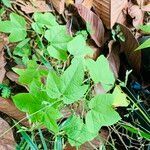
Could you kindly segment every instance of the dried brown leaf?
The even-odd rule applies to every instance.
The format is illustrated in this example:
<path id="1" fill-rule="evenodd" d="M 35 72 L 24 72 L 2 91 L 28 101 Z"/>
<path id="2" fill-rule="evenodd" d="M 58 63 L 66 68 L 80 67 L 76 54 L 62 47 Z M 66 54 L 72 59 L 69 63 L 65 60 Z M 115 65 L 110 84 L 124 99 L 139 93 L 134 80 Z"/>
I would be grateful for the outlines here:
<path id="1" fill-rule="evenodd" d="M 82 5 L 89 9 L 91 9 L 93 5 L 93 0 L 84 0 L 82 3 Z"/>
<path id="2" fill-rule="evenodd" d="M 119 53 L 119 49 L 118 44 L 114 43 L 116 42 L 112 40 L 113 41 L 110 41 L 108 45 L 109 49 L 108 59 L 110 67 L 112 70 L 114 74 L 116 79 L 118 78 L 118 75 L 120 67 L 120 62 Z"/>
<path id="3" fill-rule="evenodd" d="M 49 7 L 48 3 L 47 5 L 45 0 L 40 0 L 32 1 L 32 4 L 31 2 L 27 2 L 20 0 L 15 0 L 19 3 L 16 4 L 20 6 L 22 11 L 23 11 L 27 14 L 33 13 L 36 12 L 50 12 L 53 10 Z"/>
<path id="4" fill-rule="evenodd" d="M 0 82 L 1 84 L 5 76 L 6 71 L 4 67 L 5 67 L 6 63 L 4 56 L 4 49 L 3 49 L 5 42 L 4 41 L 0 41 Z"/>
<path id="5" fill-rule="evenodd" d="M 122 32 L 123 32 L 123 34 L 125 38 L 125 42 L 121 41 L 121 48 L 124 52 L 128 61 L 128 62 L 134 70 L 134 71 L 138 73 L 140 72 L 141 62 L 141 52 L 139 51 L 134 51 L 139 45 L 139 43 L 130 30 L 130 29 L 123 25 L 119 24 Z"/>
<path id="6" fill-rule="evenodd" d="M 2 98 L 0 96 L 0 111 L 8 115 L 9 116 L 10 116 L 15 119 L 19 121 L 20 120 L 26 117 L 26 114 L 22 112 L 18 109 L 16 107 L 11 100 Z M 29 126 L 29 122 L 28 124 L 27 119 L 26 119 L 21 122 L 21 123 L 26 126 Z"/>
<path id="7" fill-rule="evenodd" d="M 77 9 L 79 14 L 82 18 L 87 24 L 90 28 L 91 29 L 90 34 L 92 38 L 95 42 L 97 45 L 97 46 L 101 47 L 103 45 L 104 41 L 104 27 L 102 22 L 100 18 L 93 12 L 84 6 L 80 4 L 77 4 L 75 5 Z"/>
<path id="8" fill-rule="evenodd" d="M 16 148 L 16 144 L 15 139 L 14 139 L 12 130 L 9 130 L 10 128 L 9 124 L 4 120 L 1 118 L 0 119 L 0 135 L 1 135 L 7 131 L 8 129 L 9 131 L 1 137 L 0 138 L 0 150 L 15 150 Z"/>

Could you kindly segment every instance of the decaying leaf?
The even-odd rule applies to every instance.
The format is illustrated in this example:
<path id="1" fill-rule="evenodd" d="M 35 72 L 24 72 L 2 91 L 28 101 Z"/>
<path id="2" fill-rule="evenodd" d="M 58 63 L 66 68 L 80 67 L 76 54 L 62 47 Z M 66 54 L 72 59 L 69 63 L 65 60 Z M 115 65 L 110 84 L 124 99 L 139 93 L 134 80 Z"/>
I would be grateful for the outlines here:
<path id="1" fill-rule="evenodd" d="M 131 17 L 133 20 L 133 25 L 136 29 L 137 28 L 141 25 L 143 24 L 144 14 L 143 12 L 138 5 L 132 5 L 132 6 L 128 8 L 128 13 Z"/>
<path id="2" fill-rule="evenodd" d="M 4 49 L 3 49 L 5 42 L 4 41 L 0 41 L 0 82 L 1 84 L 5 76 L 5 72 L 6 73 L 4 66 L 5 68 L 6 61 L 5 63 L 4 53 Z"/>
<path id="3" fill-rule="evenodd" d="M 111 41 L 110 41 L 108 45 L 109 49 L 108 60 L 111 68 L 117 80 L 118 76 L 118 75 L 120 67 L 120 62 L 119 53 L 119 49 L 118 44 L 116 44 L 113 40 Z"/>
<path id="4" fill-rule="evenodd" d="M 135 53 L 135 49 L 139 46 L 139 44 L 137 40 L 134 36 L 130 30 L 130 29 L 123 25 L 119 24 L 122 32 L 123 32 L 123 34 L 125 38 L 125 42 L 121 41 L 121 48 L 124 52 L 126 56 L 129 63 L 134 70 L 134 71 L 138 73 L 140 72 L 141 62 L 141 53 L 140 51 L 136 51 Z"/>
<path id="5" fill-rule="evenodd" d="M 1 137 L 0 138 L 0 150 L 15 150 L 16 148 L 16 144 L 15 139 L 14 139 L 12 130 L 11 130 L 5 134 Z M 10 127 L 8 123 L 4 120 L 1 118 L 0 119 L 0 135 L 1 135 L 5 132 L 10 129 Z"/>
<path id="6" fill-rule="evenodd" d="M 46 4 L 46 1 L 42 0 L 38 0 L 30 2 L 26 1 L 18 0 L 16 0 L 18 6 L 20 6 L 22 11 L 23 11 L 27 14 L 33 13 L 36 12 L 50 12 L 53 10 L 49 7 L 50 6 Z"/>
<path id="7" fill-rule="evenodd" d="M 111 28 L 114 26 L 115 22 L 122 23 L 123 23 L 125 19 L 122 11 L 124 10 L 122 9 L 126 9 L 127 5 L 127 0 L 93 0 L 93 5 L 95 10 L 98 15 L 102 20 L 106 27 L 110 29 Z"/>
<path id="8" fill-rule="evenodd" d="M 62 14 L 64 12 L 65 6 L 65 0 L 48 0 L 49 2 L 50 3 L 51 3 L 58 12 L 60 14 Z"/>
<path id="9" fill-rule="evenodd" d="M 90 30 L 91 31 L 89 31 L 92 38 L 99 47 L 101 47 L 103 45 L 104 41 L 104 27 L 102 22 L 100 18 L 94 13 L 90 10 L 84 6 L 80 4 L 77 4 L 75 5 L 77 9 L 79 14 L 83 19 L 86 23 L 88 27 L 89 25 Z"/>
<path id="10" fill-rule="evenodd" d="M 9 116 L 10 116 L 19 121 L 20 120 L 26 117 L 26 114 L 17 109 L 16 107 L 11 100 L 2 98 L 0 96 L 0 111 L 8 115 Z M 29 126 L 29 122 L 28 124 L 27 119 L 26 119 L 21 122 L 21 123 L 26 126 Z"/>

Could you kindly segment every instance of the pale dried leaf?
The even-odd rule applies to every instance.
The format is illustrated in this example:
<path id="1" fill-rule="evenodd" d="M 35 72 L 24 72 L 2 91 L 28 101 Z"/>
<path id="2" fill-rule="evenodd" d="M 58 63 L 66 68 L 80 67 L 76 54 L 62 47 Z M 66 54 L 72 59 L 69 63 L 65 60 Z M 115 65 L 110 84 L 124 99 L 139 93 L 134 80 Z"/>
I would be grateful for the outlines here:
<path id="1" fill-rule="evenodd" d="M 5 76 L 6 71 L 4 67 L 5 67 L 6 63 L 4 56 L 4 49 L 3 49 L 5 42 L 4 41 L 0 41 L 0 82 L 1 84 Z"/>
<path id="2" fill-rule="evenodd" d="M 150 4 L 146 4 L 148 5 L 145 5 L 141 7 L 142 11 L 149 12 L 150 12 Z"/>
<path id="3" fill-rule="evenodd" d="M 46 1 L 42 0 L 38 0 L 31 2 L 33 3 L 29 2 L 25 2 L 21 0 L 15 0 L 19 3 L 16 4 L 20 6 L 22 11 L 23 11 L 27 14 L 33 13 L 36 12 L 52 12 L 52 10 L 49 6 L 49 5 L 46 4 Z"/>
<path id="4" fill-rule="evenodd" d="M 91 9 L 93 5 L 93 0 L 84 0 L 82 3 L 82 5 L 89 9 Z"/>
<path id="5" fill-rule="evenodd" d="M 130 29 L 123 25 L 119 24 L 117 25 L 120 25 L 121 31 L 122 31 L 125 38 L 125 42 L 121 41 L 121 48 L 124 52 L 127 58 L 128 62 L 134 70 L 135 72 L 140 73 L 141 61 L 141 52 L 139 51 L 135 51 L 135 50 L 139 45 L 138 41 L 137 40 L 134 36 L 130 30 Z"/>
<path id="6" fill-rule="evenodd" d="M 118 75 L 120 67 L 120 62 L 119 53 L 119 49 L 118 44 L 114 43 L 116 42 L 112 40 L 113 41 L 110 41 L 108 45 L 109 49 L 108 59 L 110 67 L 114 74 L 116 79 L 118 78 Z"/>
<path id="7" fill-rule="evenodd" d="M 9 130 L 10 128 L 9 124 L 4 120 L 1 118 L 0 119 L 0 135 L 1 135 L 7 131 L 8 129 L 9 131 L 1 137 L 0 138 L 0 150 L 15 150 L 16 148 L 16 144 L 15 139 L 14 139 L 12 130 Z"/>
<path id="8" fill-rule="evenodd" d="M 97 46 L 101 47 L 103 45 L 104 41 L 104 27 L 102 22 L 100 18 L 93 12 L 84 6 L 80 4 L 77 4 L 75 5 L 77 9 L 79 14 L 87 24 L 90 28 L 91 29 L 90 34 L 92 38 L 95 42 L 97 45 Z"/>
<path id="9" fill-rule="evenodd" d="M 8 115 L 9 116 L 10 116 L 15 119 L 19 121 L 20 120 L 26 117 L 26 114 L 22 112 L 18 109 L 16 107 L 11 100 L 2 98 L 0 96 L 0 111 Z M 29 122 L 28 124 L 27 119 L 26 119 L 21 122 L 21 123 L 26 126 L 29 126 Z"/>
<path id="10" fill-rule="evenodd" d="M 10 71 L 6 73 L 6 76 L 12 81 L 17 83 L 18 84 L 19 84 L 18 81 L 19 76 L 15 73 L 11 71 Z"/>
<path id="11" fill-rule="evenodd" d="M 143 12 L 138 5 L 133 5 L 129 8 L 128 9 L 128 14 L 130 15 L 133 20 L 133 22 L 132 22 L 134 27 L 137 28 L 141 25 L 143 24 L 144 17 L 144 13 Z"/>

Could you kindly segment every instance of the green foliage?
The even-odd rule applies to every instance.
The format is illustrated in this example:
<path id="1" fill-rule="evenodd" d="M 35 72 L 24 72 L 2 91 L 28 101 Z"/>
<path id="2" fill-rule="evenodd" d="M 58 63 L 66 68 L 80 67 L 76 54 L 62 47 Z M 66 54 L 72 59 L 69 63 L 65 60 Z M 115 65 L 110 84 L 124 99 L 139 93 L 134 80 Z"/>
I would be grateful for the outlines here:
<path id="1" fill-rule="evenodd" d="M 148 24 L 146 25 L 144 25 L 140 26 L 140 29 L 145 32 L 148 33 L 150 33 L 150 25 Z"/>
<path id="2" fill-rule="evenodd" d="M 27 35 L 26 30 L 26 22 L 24 18 L 14 13 L 11 13 L 10 16 L 10 21 L 0 21 L 0 31 L 6 33 L 10 33 L 9 40 L 11 42 L 16 42 L 24 40 Z"/>
<path id="3" fill-rule="evenodd" d="M 82 63 L 79 61 L 74 61 L 71 65 L 64 73 L 60 78 L 55 72 L 51 71 L 49 72 L 47 80 L 46 89 L 48 95 L 52 98 L 62 99 L 63 100 L 65 104 L 70 104 L 75 102 L 82 98 L 87 90 L 88 86 L 86 85 L 81 86 L 83 81 L 84 75 L 84 70 Z"/>
<path id="4" fill-rule="evenodd" d="M 115 81 L 114 75 L 110 69 L 108 60 L 102 55 L 95 61 L 91 59 L 86 60 L 86 65 L 89 71 L 91 77 L 95 84 L 96 83 L 101 83 L 101 84 L 103 87 L 105 91 L 109 91 L 113 86 Z"/>
<path id="5" fill-rule="evenodd" d="M 2 96 L 4 98 L 9 98 L 11 94 L 11 90 L 9 86 L 8 88 L 8 86 L 4 84 L 0 84 L 1 97 Z"/>
<path id="6" fill-rule="evenodd" d="M 1 0 L 0 1 L 2 1 L 3 4 L 7 7 L 11 7 L 11 3 L 10 0 Z"/>
<path id="7" fill-rule="evenodd" d="M 94 51 L 86 44 L 87 33 L 84 31 L 77 32 L 73 38 L 67 32 L 66 26 L 58 24 L 54 16 L 50 13 L 36 13 L 33 15 L 34 21 L 29 28 L 30 29 L 34 30 L 35 34 L 33 34 L 36 39 L 32 39 L 26 38 L 27 34 L 26 23 L 25 19 L 17 14 L 11 13 L 10 16 L 10 21 L 0 21 L 0 31 L 11 34 L 9 35 L 10 42 L 19 42 L 13 51 L 13 55 L 20 57 L 25 60 L 23 68 L 12 68 L 19 76 L 19 83 L 26 87 L 29 92 L 23 93 L 19 93 L 12 97 L 15 104 L 20 110 L 28 114 L 28 117 L 32 123 L 43 125 L 56 136 L 55 145 L 55 149 L 60 148 L 60 143 L 62 142 L 62 138 L 67 136 L 67 138 L 70 144 L 77 147 L 84 143 L 93 139 L 97 136 L 99 131 L 102 126 L 109 126 L 118 122 L 121 118 L 115 109 L 120 106 L 128 106 L 128 102 L 125 95 L 117 85 L 111 94 L 111 92 L 95 96 L 92 88 L 95 84 L 100 83 L 106 92 L 110 91 L 114 87 L 115 81 L 114 75 L 110 69 L 108 60 L 102 55 L 95 61 L 86 57 L 87 55 L 91 55 Z M 61 110 L 68 107 L 72 113 L 70 117 L 60 122 L 59 119 L 63 117 Z M 75 104 L 79 104 L 83 102 L 83 106 L 82 115 L 76 112 L 72 106 Z M 34 56 L 31 60 L 32 49 L 34 49 Z M 57 66 L 52 67 L 50 63 L 57 64 Z M 31 144 L 28 137 L 24 137 L 29 140 L 27 141 Z M 31 46 L 32 41 L 34 46 Z M 93 82 L 90 82 L 92 78 Z M 43 143 L 45 145 L 44 140 Z"/>

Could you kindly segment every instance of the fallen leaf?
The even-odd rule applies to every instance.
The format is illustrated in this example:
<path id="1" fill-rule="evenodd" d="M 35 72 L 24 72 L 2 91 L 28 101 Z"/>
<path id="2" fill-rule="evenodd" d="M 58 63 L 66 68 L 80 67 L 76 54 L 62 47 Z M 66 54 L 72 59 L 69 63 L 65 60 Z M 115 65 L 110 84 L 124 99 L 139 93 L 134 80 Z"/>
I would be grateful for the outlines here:
<path id="1" fill-rule="evenodd" d="M 142 5 L 141 10 L 146 12 L 150 12 L 150 4 L 148 4 L 143 6 Z"/>
<path id="2" fill-rule="evenodd" d="M 75 5 L 77 9 L 79 14 L 89 27 L 90 29 L 90 31 L 89 31 L 92 38 L 99 47 L 101 47 L 103 45 L 104 41 L 104 27 L 102 22 L 100 18 L 93 12 L 84 6 L 80 4 L 77 4 Z"/>
<path id="3" fill-rule="evenodd" d="M 65 6 L 65 0 L 48 0 L 54 7 L 60 15 L 61 14 L 64 12 Z"/>
<path id="4" fill-rule="evenodd" d="M 89 9 L 91 9 L 93 5 L 93 0 L 84 0 L 82 3 L 82 5 Z"/>
<path id="5" fill-rule="evenodd" d="M 6 63 L 4 56 L 4 49 L 3 49 L 5 42 L 4 41 L 0 41 L 0 82 L 1 84 L 5 76 L 6 71 L 4 67 L 5 67 Z"/>
<path id="6" fill-rule="evenodd" d="M 7 133 L 2 136 L 0 136 L 0 150 L 15 150 L 16 148 L 16 144 L 13 134 L 12 130 L 9 130 L 10 128 L 9 124 L 4 120 L 1 118 L 0 119 L 0 135 L 1 135 L 7 131 L 8 129 L 9 131 Z"/>
<path id="7" fill-rule="evenodd" d="M 33 13 L 36 12 L 52 12 L 52 10 L 48 4 L 45 4 L 47 3 L 43 0 L 38 0 L 31 2 L 19 0 L 16 0 L 17 3 L 18 1 L 17 5 L 21 7 L 21 10 L 25 12 L 27 14 Z"/>
<path id="8" fill-rule="evenodd" d="M 93 0 L 93 2 L 94 10 L 95 10 L 97 15 L 101 18 L 103 22 L 108 29 L 112 28 L 116 22 L 121 23 L 123 23 L 125 19 L 125 16 L 123 14 L 123 10 L 127 8 L 127 0 Z"/>
<path id="9" fill-rule="evenodd" d="M 118 78 L 118 75 L 120 67 L 120 62 L 119 53 L 119 49 L 118 44 L 114 43 L 116 42 L 112 40 L 113 41 L 110 41 L 108 45 L 109 49 L 109 53 L 107 59 L 108 57 L 109 64 L 114 74 L 116 79 Z"/>
<path id="10" fill-rule="evenodd" d="M 130 29 L 123 25 L 118 23 L 119 27 L 120 25 L 121 31 L 122 31 L 125 38 L 125 39 L 124 43 L 123 41 L 119 41 L 121 42 L 121 48 L 124 52 L 128 61 L 128 62 L 134 70 L 136 73 L 140 73 L 141 61 L 141 53 L 140 51 L 136 51 L 135 53 L 135 49 L 139 46 L 139 43 L 130 30 Z"/>
<path id="11" fill-rule="evenodd" d="M 134 27 L 137 28 L 141 25 L 143 24 L 144 17 L 144 13 L 143 12 L 138 5 L 132 5 L 132 6 L 128 8 L 128 13 L 133 20 L 133 22 L 132 22 Z"/>
<path id="12" fill-rule="evenodd" d="M 6 73 L 6 76 L 12 81 L 17 83 L 18 84 L 19 84 L 18 80 L 19 76 L 15 73 L 11 71 L 10 71 Z"/>
<path id="13" fill-rule="evenodd" d="M 0 111 L 8 115 L 9 116 L 10 116 L 15 119 L 19 121 L 20 120 L 26 117 L 26 114 L 22 112 L 18 109 L 16 107 L 10 99 L 5 99 L 1 97 L 0 98 Z M 26 126 L 29 126 L 29 124 L 27 120 L 28 119 L 26 119 L 21 122 L 21 123 Z"/>

